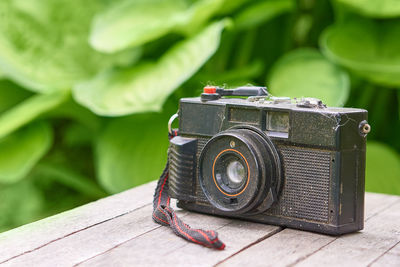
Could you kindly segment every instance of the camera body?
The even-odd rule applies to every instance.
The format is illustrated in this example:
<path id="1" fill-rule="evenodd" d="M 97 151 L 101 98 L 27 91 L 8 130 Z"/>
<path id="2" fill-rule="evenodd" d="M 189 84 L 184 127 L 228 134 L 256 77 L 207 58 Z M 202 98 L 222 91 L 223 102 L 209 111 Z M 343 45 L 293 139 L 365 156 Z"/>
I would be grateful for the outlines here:
<path id="1" fill-rule="evenodd" d="M 246 98 L 224 98 L 220 95 L 236 95 L 234 90 L 205 90 L 201 97 L 180 99 L 179 113 L 179 135 L 170 140 L 169 155 L 169 195 L 178 200 L 178 207 L 198 212 L 231 217 L 334 235 L 357 231 L 363 229 L 364 217 L 364 192 L 366 136 L 370 128 L 366 121 L 367 111 L 363 109 L 327 107 L 320 101 L 313 99 L 304 99 L 274 98 L 267 100 L 263 90 L 257 95 Z M 246 95 L 238 89 L 237 95 Z"/>

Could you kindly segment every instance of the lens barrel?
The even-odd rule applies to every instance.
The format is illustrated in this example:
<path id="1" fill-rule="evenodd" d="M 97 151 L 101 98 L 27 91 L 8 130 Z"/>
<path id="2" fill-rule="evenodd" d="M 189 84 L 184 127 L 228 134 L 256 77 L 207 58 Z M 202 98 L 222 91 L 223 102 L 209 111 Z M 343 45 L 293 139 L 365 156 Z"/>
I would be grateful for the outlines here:
<path id="1" fill-rule="evenodd" d="M 231 215 L 238 214 L 254 214 L 262 212 L 268 209 L 274 203 L 282 181 L 281 174 L 281 164 L 279 155 L 274 145 L 267 135 L 256 128 L 249 126 L 244 126 L 240 128 L 233 128 L 219 133 L 208 141 L 201 153 L 199 163 L 199 181 L 202 189 L 209 202 L 216 208 Z"/>

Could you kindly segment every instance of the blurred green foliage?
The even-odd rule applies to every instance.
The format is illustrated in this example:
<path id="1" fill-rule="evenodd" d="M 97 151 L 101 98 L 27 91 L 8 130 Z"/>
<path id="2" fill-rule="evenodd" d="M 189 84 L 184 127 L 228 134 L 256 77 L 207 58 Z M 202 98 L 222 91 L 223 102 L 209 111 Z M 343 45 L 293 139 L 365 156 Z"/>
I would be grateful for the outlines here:
<path id="1" fill-rule="evenodd" d="M 166 162 L 166 123 L 170 115 L 176 112 L 179 98 L 198 95 L 205 84 L 217 84 L 232 87 L 245 84 L 267 85 L 274 95 L 298 97 L 307 96 L 320 98 L 330 105 L 365 108 L 369 110 L 369 121 L 372 126 L 367 149 L 367 167 L 366 188 L 370 191 L 395 194 L 400 194 L 400 90 L 400 2 L 395 0 L 107 0 L 1 0 L 0 6 L 0 231 L 5 230 L 56 213 L 157 178 Z"/>

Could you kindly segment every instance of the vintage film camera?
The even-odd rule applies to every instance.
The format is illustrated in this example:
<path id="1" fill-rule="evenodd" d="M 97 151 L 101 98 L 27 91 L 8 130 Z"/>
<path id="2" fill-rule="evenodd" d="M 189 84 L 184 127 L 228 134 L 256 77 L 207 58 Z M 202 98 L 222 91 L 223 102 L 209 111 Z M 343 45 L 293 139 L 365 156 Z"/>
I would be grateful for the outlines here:
<path id="1" fill-rule="evenodd" d="M 179 113 L 179 135 L 171 139 L 169 150 L 169 195 L 178 200 L 178 207 L 203 213 L 240 218 L 248 220 L 335 235 L 351 232 L 363 229 L 364 217 L 364 191 L 366 136 L 370 130 L 367 120 L 367 110 L 350 108 L 327 107 L 318 99 L 307 98 L 298 100 L 287 98 L 269 98 L 265 87 L 242 87 L 235 89 L 226 89 L 215 87 L 205 87 L 201 97 L 180 99 Z"/>

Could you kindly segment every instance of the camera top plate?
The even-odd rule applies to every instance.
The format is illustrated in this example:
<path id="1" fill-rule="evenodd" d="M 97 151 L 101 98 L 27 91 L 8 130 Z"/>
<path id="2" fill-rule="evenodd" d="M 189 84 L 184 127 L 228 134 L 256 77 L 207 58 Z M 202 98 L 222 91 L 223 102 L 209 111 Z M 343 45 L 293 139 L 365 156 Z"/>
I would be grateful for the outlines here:
<path id="1" fill-rule="evenodd" d="M 361 147 L 365 144 L 366 131 L 363 126 L 367 123 L 367 111 L 363 109 L 325 106 L 320 100 L 312 98 L 295 99 L 287 97 L 279 98 L 267 96 L 258 86 L 254 91 L 262 93 L 255 95 L 243 97 L 231 97 L 238 95 L 237 89 L 222 90 L 228 96 L 220 95 L 217 99 L 204 101 L 203 97 L 184 98 L 180 99 L 179 120 L 180 134 L 196 135 L 210 137 L 224 130 L 240 125 L 250 125 L 258 128 L 272 138 L 284 142 L 312 147 L 323 147 L 336 150 L 351 149 L 355 146 Z M 212 94 L 212 90 L 202 94 Z"/>

